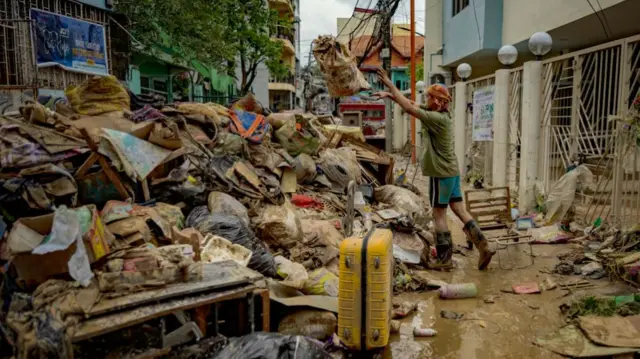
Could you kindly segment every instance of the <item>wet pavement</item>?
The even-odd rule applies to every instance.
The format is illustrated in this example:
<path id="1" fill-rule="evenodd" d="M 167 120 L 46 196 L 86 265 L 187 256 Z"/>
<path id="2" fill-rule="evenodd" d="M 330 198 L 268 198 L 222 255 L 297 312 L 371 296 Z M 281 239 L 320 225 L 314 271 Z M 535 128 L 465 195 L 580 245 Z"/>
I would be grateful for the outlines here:
<path id="1" fill-rule="evenodd" d="M 574 250 L 571 244 L 557 245 L 533 245 L 534 264 L 521 268 L 530 263 L 529 248 L 525 245 L 514 246 L 508 253 L 500 251 L 502 266 L 495 255 L 488 270 L 483 272 L 477 270 L 477 250 L 470 252 L 462 250 L 465 255 L 455 254 L 457 267 L 449 272 L 428 271 L 423 274 L 451 283 L 475 283 L 478 288 L 478 296 L 473 299 L 457 299 L 451 300 L 439 299 L 437 291 L 421 293 L 403 293 L 394 300 L 419 302 L 418 311 L 403 319 L 400 333 L 392 336 L 390 345 L 386 348 L 383 358 L 387 359 L 440 358 L 488 359 L 493 358 L 563 358 L 532 343 L 536 337 L 560 328 L 565 322 L 559 309 L 559 305 L 588 294 L 611 295 L 629 293 L 630 289 L 621 283 L 612 283 L 607 280 L 594 281 L 596 288 L 577 292 L 565 296 L 566 291 L 556 289 L 539 294 L 519 295 L 500 292 L 510 289 L 512 285 L 530 282 L 540 283 L 548 277 L 559 283 L 582 279 L 581 277 L 571 277 L 548 274 L 558 261 L 558 255 Z M 465 238 L 458 218 L 449 218 L 449 224 L 455 244 L 465 245 Z M 434 328 L 438 333 L 434 338 L 413 338 L 412 331 L 415 325 L 425 328 Z M 440 318 L 440 313 L 443 309 L 465 315 L 461 320 Z M 494 303 L 485 303 L 486 296 L 493 296 Z M 489 232 L 489 237 L 498 236 L 500 231 Z"/>

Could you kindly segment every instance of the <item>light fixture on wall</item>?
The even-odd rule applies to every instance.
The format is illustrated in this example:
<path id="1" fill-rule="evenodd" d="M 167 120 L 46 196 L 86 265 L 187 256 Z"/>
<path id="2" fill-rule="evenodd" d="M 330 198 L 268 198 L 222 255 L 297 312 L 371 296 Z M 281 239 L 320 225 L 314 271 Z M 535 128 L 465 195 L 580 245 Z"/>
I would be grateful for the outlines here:
<path id="1" fill-rule="evenodd" d="M 416 88 L 418 92 L 422 92 L 424 91 L 425 83 L 424 81 L 420 80 L 416 82 Z"/>
<path id="2" fill-rule="evenodd" d="M 497 56 L 500 62 L 501 63 L 506 66 L 509 66 L 513 64 L 517 61 L 518 56 L 518 52 L 516 48 L 514 46 L 510 45 L 503 45 L 499 50 Z"/>
<path id="3" fill-rule="evenodd" d="M 464 81 L 466 81 L 471 75 L 472 71 L 472 67 L 467 63 L 463 63 L 459 65 L 458 66 L 456 70 L 457 75 Z"/>
<path id="4" fill-rule="evenodd" d="M 552 38 L 548 33 L 544 32 L 538 32 L 533 34 L 530 38 L 528 43 L 530 51 L 535 55 L 538 60 L 541 60 L 541 58 L 550 52 L 552 48 L 553 42 Z"/>

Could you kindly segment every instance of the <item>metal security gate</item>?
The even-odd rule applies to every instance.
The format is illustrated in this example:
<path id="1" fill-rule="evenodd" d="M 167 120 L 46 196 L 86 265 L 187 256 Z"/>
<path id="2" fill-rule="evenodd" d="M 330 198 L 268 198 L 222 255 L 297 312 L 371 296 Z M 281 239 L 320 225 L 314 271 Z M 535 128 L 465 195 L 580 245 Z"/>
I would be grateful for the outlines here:
<path id="1" fill-rule="evenodd" d="M 467 147 L 465 155 L 465 161 L 467 168 L 471 170 L 467 172 L 467 177 L 475 176 L 484 178 L 484 183 L 488 185 L 492 184 L 492 165 L 493 141 L 482 141 L 484 142 L 473 141 L 472 135 L 473 117 L 472 111 L 467 110 L 466 126 L 465 133 L 465 143 Z M 495 85 L 495 75 L 491 75 L 472 80 L 466 83 L 466 92 L 467 104 L 473 104 L 473 93 L 477 90 L 490 86 Z"/>
<path id="2" fill-rule="evenodd" d="M 509 98 L 509 140 L 508 155 L 507 182 L 510 188 L 512 196 L 517 196 L 519 184 L 520 164 L 520 150 L 522 99 L 522 79 L 523 69 L 521 67 L 510 71 Z"/>

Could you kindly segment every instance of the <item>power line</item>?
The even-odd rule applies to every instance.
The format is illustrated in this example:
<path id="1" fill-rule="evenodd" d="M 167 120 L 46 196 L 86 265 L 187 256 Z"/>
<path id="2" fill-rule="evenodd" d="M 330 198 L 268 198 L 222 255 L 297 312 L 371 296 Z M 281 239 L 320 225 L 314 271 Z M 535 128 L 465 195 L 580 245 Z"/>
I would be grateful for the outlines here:
<path id="1" fill-rule="evenodd" d="M 604 22 L 598 13 L 598 12 L 590 1 L 591 0 L 586 0 L 592 9 L 594 13 L 597 17 L 602 26 L 603 29 L 608 40 L 610 37 L 610 36 Z"/>
<path id="2" fill-rule="evenodd" d="M 599 0 L 596 0 L 599 7 L 602 13 L 602 15 L 604 19 L 604 21 L 608 29 L 608 30 L 612 37 L 613 35 L 613 33 L 607 19 L 606 14 L 602 6 L 601 5 Z"/>
<path id="3" fill-rule="evenodd" d="M 357 0 L 355 5 L 354 7 L 354 11 L 353 11 L 351 16 L 340 31 L 337 36 L 337 37 L 341 36 L 341 35 L 345 28 L 346 29 L 348 25 L 354 17 L 357 8 L 360 1 L 361 0 Z"/>
<path id="4" fill-rule="evenodd" d="M 476 9 L 474 0 L 471 0 L 471 4 L 473 8 L 473 11 L 476 24 L 478 37 L 479 41 L 479 47 L 481 50 L 482 46 L 482 40 L 479 23 Z"/>

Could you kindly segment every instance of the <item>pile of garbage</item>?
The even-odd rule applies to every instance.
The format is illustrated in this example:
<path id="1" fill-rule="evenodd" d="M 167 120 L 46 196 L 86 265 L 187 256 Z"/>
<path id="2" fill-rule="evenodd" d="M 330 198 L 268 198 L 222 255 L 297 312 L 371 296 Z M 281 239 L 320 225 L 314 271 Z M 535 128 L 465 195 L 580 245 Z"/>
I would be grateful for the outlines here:
<path id="1" fill-rule="evenodd" d="M 268 281 L 273 300 L 285 301 L 292 296 L 315 295 L 337 297 L 340 242 L 348 235 L 361 236 L 375 225 L 387 224 L 401 234 L 394 237 L 394 256 L 406 264 L 419 264 L 429 260 L 428 206 L 423 198 L 411 190 L 393 184 L 394 158 L 366 143 L 360 128 L 343 126 L 336 119 L 295 112 L 269 113 L 250 94 L 228 108 L 212 103 L 166 103 L 156 98 L 146 99 L 132 95 L 113 77 L 96 77 L 66 91 L 66 101 L 57 101 L 52 109 L 33 101 L 26 102 L 19 112 L 0 116 L 0 256 L 3 266 L 3 307 L 0 313 L 0 325 L 5 349 L 13 346 L 16 357 L 46 356 L 71 350 L 68 338 L 89 308 L 104 300 L 177 283 L 202 280 L 204 264 L 231 260 L 262 274 Z M 421 286 L 408 284 L 408 274 L 401 286 L 417 290 Z M 281 328 L 297 327 L 296 322 L 282 321 Z M 335 315 L 325 308 L 322 316 L 335 319 Z"/>

